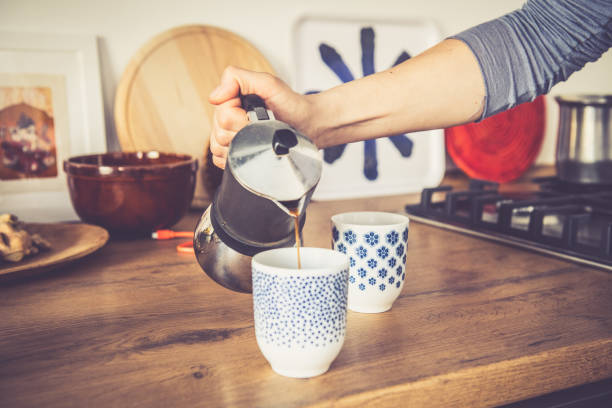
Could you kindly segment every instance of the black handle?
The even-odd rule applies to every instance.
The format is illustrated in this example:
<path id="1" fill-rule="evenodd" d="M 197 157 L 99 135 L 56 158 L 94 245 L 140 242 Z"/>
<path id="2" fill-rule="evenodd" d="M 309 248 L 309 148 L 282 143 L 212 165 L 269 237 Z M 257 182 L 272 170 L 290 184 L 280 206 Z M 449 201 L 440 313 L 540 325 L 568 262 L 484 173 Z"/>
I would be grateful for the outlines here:
<path id="1" fill-rule="evenodd" d="M 255 94 L 248 94 L 246 95 L 240 95 L 241 103 L 243 109 L 248 112 L 252 111 L 255 112 L 258 120 L 269 120 L 269 117 L 266 111 L 266 107 L 264 102 L 262 98 Z"/>
<path id="2" fill-rule="evenodd" d="M 288 154 L 290 149 L 298 144 L 297 136 L 291 130 L 287 129 L 280 129 L 276 130 L 273 136 L 273 149 L 277 155 L 284 155 Z"/>

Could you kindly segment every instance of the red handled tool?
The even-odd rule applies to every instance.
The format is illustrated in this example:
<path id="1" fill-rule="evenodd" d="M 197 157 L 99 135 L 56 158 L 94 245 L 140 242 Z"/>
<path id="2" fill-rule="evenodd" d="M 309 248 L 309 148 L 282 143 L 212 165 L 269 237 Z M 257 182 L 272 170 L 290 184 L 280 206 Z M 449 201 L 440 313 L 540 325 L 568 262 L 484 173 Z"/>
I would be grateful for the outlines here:
<path id="1" fill-rule="evenodd" d="M 185 231 L 174 231 L 165 229 L 154 231 L 151 235 L 153 239 L 160 240 L 174 239 L 175 238 L 184 237 L 193 238 L 194 235 L 193 232 Z M 194 254 L 193 241 L 188 241 L 177 245 L 176 250 L 180 253 L 185 253 Z"/>

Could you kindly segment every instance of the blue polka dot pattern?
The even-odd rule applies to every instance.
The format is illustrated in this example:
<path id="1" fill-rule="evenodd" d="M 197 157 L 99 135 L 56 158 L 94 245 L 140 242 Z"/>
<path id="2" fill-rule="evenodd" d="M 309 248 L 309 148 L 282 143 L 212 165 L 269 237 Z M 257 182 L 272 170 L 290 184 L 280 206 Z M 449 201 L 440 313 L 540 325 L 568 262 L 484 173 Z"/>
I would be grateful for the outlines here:
<path id="1" fill-rule="evenodd" d="M 258 339 L 278 347 L 295 348 L 322 347 L 328 344 L 341 342 L 344 337 L 346 329 L 346 310 L 348 270 L 343 270 L 337 273 L 318 276 L 304 276 L 293 274 L 280 276 L 253 269 L 253 292 L 255 327 Z"/>

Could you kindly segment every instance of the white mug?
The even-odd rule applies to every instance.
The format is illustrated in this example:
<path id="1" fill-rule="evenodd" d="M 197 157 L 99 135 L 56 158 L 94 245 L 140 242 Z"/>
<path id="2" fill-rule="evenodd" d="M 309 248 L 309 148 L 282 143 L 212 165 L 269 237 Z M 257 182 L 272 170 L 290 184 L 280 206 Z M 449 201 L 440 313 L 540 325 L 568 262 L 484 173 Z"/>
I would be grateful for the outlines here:
<path id="1" fill-rule="evenodd" d="M 297 248 L 282 248 L 265 251 L 255 255 L 252 260 L 252 274 L 255 329 L 257 344 L 274 371 L 284 376 L 300 378 L 312 377 L 325 373 L 342 348 L 345 337 L 349 265 L 348 256 L 328 249 L 304 247 L 300 249 L 301 269 L 297 268 Z"/>
<path id="2" fill-rule="evenodd" d="M 332 249 L 348 255 L 350 264 L 348 308 L 353 311 L 365 313 L 379 313 L 389 310 L 401 292 L 405 278 L 406 254 L 409 220 L 406 216 L 394 213 L 376 212 L 349 212 L 335 215 L 331 217 L 332 228 Z"/>

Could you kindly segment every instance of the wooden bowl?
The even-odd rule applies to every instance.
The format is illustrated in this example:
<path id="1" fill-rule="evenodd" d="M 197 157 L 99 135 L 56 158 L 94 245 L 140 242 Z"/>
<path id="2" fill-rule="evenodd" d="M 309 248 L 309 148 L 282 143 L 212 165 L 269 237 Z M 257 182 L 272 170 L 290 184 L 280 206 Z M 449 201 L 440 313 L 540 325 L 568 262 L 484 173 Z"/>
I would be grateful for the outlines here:
<path id="1" fill-rule="evenodd" d="M 114 234 L 124 234 L 133 235 L 149 233 L 155 230 L 172 226 L 186 213 L 193 197 L 198 163 L 196 158 L 186 155 L 149 151 L 147 152 L 120 152 L 72 157 L 64 162 L 72 204 L 79 217 L 85 222 L 102 226 Z"/>

